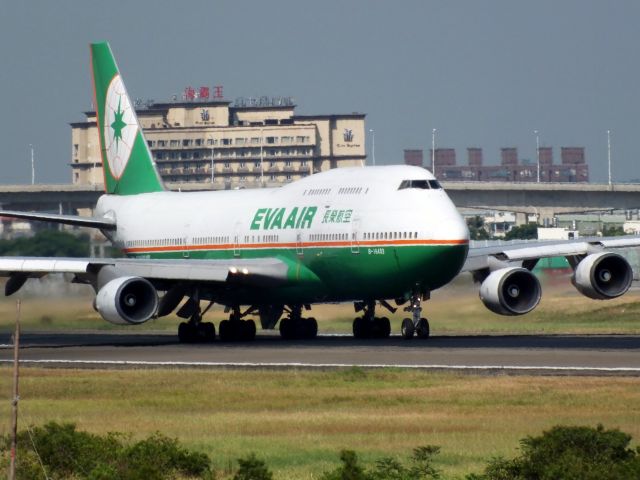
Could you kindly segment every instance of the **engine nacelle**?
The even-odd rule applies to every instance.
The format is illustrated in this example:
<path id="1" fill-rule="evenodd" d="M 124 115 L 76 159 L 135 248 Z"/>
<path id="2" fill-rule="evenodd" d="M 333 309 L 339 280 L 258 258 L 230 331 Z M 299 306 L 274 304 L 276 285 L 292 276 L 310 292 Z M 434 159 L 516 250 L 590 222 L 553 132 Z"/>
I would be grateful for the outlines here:
<path id="1" fill-rule="evenodd" d="M 481 285 L 479 294 L 482 301 L 487 308 L 495 313 L 503 315 L 520 315 L 528 313 L 538 305 L 541 297 L 541 287 L 537 277 L 528 270 L 521 267 L 509 267 L 494 271 L 485 279 Z"/>
<path id="2" fill-rule="evenodd" d="M 633 272 L 631 267 L 625 258 L 618 254 L 610 252 L 602 252 L 589 255 L 577 264 L 572 278 L 572 282 L 578 291 L 589 298 L 596 299 L 610 299 L 618 297 L 626 293 L 631 285 L 633 278 Z"/>
<path id="3" fill-rule="evenodd" d="M 141 324 L 151 319 L 158 309 L 158 298 L 157 291 L 149 281 L 140 277 L 127 276 L 125 277 L 118 277 L 108 282 L 98 291 L 95 301 L 95 308 L 104 319 L 112 323 L 121 325 L 130 324 Z"/>

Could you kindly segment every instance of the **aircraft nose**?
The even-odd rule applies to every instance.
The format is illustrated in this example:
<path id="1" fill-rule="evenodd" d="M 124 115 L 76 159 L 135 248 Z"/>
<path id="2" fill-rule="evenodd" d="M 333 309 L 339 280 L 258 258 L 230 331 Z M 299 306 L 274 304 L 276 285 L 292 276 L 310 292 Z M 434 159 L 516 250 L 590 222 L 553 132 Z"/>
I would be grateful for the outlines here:
<path id="1" fill-rule="evenodd" d="M 467 242 L 469 239 L 469 231 L 465 220 L 456 212 L 452 215 L 450 215 L 443 219 L 441 223 L 442 233 L 443 236 L 450 240 L 458 240 Z"/>

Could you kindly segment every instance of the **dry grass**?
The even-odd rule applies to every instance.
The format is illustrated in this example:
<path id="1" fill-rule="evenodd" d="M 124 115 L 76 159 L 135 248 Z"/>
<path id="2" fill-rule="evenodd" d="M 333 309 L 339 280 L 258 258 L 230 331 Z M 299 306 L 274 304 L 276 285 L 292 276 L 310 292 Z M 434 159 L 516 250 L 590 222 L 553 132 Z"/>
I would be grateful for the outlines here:
<path id="1" fill-rule="evenodd" d="M 634 378 L 496 376 L 492 377 L 394 370 L 372 371 L 358 369 L 322 371 L 222 370 L 59 370 L 23 368 L 21 415 L 22 423 L 40 424 L 49 420 L 70 421 L 91 432 L 121 431 L 132 432 L 138 438 L 160 430 L 210 454 L 219 468 L 224 468 L 236 458 L 254 450 L 276 470 L 278 479 L 310 479 L 337 464 L 337 452 L 343 448 L 357 449 L 367 461 L 389 454 L 403 456 L 417 445 L 436 444 L 443 448 L 437 464 L 449 478 L 462 478 L 466 473 L 479 470 L 484 461 L 494 455 L 511 455 L 515 453 L 518 440 L 524 436 L 537 434 L 555 424 L 603 424 L 608 427 L 618 427 L 640 439 L 640 391 Z M 10 370 L 1 368 L 0 386 L 9 399 Z M 0 406 L 0 413 L 8 419 L 9 401 Z"/>

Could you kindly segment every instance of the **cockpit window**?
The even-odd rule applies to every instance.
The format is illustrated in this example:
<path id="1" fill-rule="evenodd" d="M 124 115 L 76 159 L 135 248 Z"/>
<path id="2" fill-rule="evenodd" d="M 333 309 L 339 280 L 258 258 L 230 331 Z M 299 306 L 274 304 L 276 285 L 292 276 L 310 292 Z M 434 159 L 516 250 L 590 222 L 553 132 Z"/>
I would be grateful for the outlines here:
<path id="1" fill-rule="evenodd" d="M 398 189 L 399 190 L 412 188 L 423 189 L 440 189 L 442 188 L 437 180 L 429 180 L 421 179 L 419 180 L 403 180 L 400 185 Z"/>

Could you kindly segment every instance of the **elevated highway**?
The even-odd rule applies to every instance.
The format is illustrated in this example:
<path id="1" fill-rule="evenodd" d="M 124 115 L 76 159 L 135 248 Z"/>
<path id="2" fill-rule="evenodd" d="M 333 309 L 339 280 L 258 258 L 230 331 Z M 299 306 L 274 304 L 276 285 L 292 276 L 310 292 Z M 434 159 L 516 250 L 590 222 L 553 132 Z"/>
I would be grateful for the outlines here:
<path id="1" fill-rule="evenodd" d="M 523 213 L 538 214 L 543 218 L 552 218 L 555 214 L 575 212 L 618 210 L 634 210 L 640 208 L 640 184 L 616 184 L 534 183 L 470 182 L 443 182 L 444 187 L 456 205 L 461 209 L 502 210 Z M 43 211 L 73 213 L 92 208 L 102 193 L 102 185 L 8 185 L 0 186 L 0 208 L 11 210 Z M 203 190 L 203 185 L 192 184 L 171 184 L 167 187 L 173 190 Z"/>

